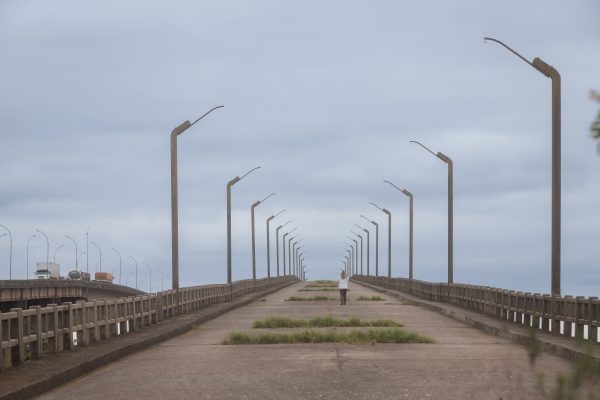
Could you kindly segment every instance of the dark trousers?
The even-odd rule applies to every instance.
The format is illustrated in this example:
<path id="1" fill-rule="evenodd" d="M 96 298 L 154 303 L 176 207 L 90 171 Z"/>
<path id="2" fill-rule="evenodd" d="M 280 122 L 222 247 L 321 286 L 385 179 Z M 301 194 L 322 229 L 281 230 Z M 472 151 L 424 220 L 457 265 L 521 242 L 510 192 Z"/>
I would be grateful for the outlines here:
<path id="1" fill-rule="evenodd" d="M 340 303 L 341 305 L 345 305 L 346 303 L 346 299 L 347 289 L 340 289 Z"/>

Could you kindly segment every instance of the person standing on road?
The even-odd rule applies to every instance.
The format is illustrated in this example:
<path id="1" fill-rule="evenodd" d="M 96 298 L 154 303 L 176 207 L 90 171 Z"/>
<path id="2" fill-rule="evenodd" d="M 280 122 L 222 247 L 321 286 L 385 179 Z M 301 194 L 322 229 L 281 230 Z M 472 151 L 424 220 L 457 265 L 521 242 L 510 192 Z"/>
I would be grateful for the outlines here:
<path id="1" fill-rule="evenodd" d="M 346 298 L 348 287 L 348 279 L 345 271 L 342 271 L 340 275 L 340 279 L 338 284 L 338 288 L 340 292 L 340 304 L 342 305 L 346 305 Z"/>

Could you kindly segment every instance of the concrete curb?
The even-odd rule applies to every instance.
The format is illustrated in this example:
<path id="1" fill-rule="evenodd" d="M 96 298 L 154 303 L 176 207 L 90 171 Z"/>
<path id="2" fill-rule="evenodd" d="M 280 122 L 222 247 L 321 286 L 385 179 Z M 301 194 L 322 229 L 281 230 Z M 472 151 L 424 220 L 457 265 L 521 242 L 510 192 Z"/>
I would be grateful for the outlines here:
<path id="1" fill-rule="evenodd" d="M 356 283 L 407 302 L 444 315 L 488 333 L 504 338 L 525 346 L 531 346 L 532 340 L 526 327 L 517 325 L 509 321 L 503 321 L 499 319 L 492 322 L 485 320 L 492 318 L 481 314 L 452 305 L 449 305 L 456 309 L 451 309 L 444 303 L 439 303 L 431 302 L 417 298 L 414 296 L 395 290 L 388 289 L 362 282 L 356 281 L 351 282 Z M 591 354 L 578 347 L 576 341 L 569 339 L 555 337 L 543 332 L 538 332 L 536 338 L 542 346 L 542 350 L 547 353 L 561 357 L 573 361 L 581 361 L 584 357 L 591 356 L 595 365 L 600 365 L 600 356 L 596 348 Z"/>
<path id="2" fill-rule="evenodd" d="M 185 314 L 144 329 L 122 338 L 115 338 L 99 344 L 103 345 L 113 344 L 107 347 L 104 351 L 90 359 L 69 365 L 57 372 L 50 373 L 35 381 L 21 380 L 21 387 L 4 392 L 0 387 L 0 400 L 15 400 L 28 399 L 42 394 L 69 381 L 124 357 L 187 332 L 195 325 L 204 323 L 235 309 L 248 304 L 260 298 L 298 282 L 294 281 L 258 292 L 249 294 L 229 302 L 211 305 L 206 308 L 195 313 Z M 19 379 L 19 371 L 27 372 L 28 366 L 17 369 L 17 373 L 9 379 Z M 156 335 L 152 335 L 154 328 L 163 328 L 164 331 Z M 58 363 L 63 352 L 53 357 Z M 167 328 L 168 323 L 172 325 L 171 329 Z M 3 377 L 0 373 L 0 385 Z"/>

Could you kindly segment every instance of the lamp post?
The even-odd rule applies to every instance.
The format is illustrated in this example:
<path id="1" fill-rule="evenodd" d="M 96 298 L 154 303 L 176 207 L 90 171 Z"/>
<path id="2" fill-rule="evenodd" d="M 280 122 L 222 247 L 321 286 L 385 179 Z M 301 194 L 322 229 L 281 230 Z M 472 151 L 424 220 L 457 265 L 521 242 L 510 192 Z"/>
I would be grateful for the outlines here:
<path id="1" fill-rule="evenodd" d="M 292 230 L 288 232 L 283 235 L 282 243 L 283 253 L 283 276 L 288 275 L 286 272 L 286 239 L 287 235 L 288 235 L 296 230 L 297 230 L 297 228 L 293 228 Z"/>
<path id="2" fill-rule="evenodd" d="M 36 229 L 37 232 L 43 235 L 46 241 L 47 246 L 46 251 L 46 268 L 49 269 L 49 241 L 47 236 L 45 233 L 38 229 Z"/>
<path id="3" fill-rule="evenodd" d="M 289 239 L 288 240 L 288 274 L 291 275 L 292 275 L 292 253 L 291 249 L 292 245 L 292 241 L 297 237 L 300 235 L 298 234 L 297 234 Z"/>
<path id="4" fill-rule="evenodd" d="M 29 246 L 30 240 L 37 236 L 38 235 L 34 234 L 27 240 L 26 249 L 26 272 L 27 280 L 29 279 L 28 274 L 29 256 Z M 48 267 L 49 266 L 45 267 L 48 268 Z"/>
<path id="5" fill-rule="evenodd" d="M 353 241 L 355 243 L 354 264 L 354 273 L 357 274 L 358 274 L 358 248 L 358 241 L 348 235 L 346 237 Z"/>
<path id="6" fill-rule="evenodd" d="M 227 197 L 227 270 L 228 284 L 232 284 L 232 260 L 231 225 L 231 190 L 232 186 L 254 171 L 262 167 L 255 167 L 242 176 L 241 177 L 237 176 L 228 182 L 226 187 Z"/>
<path id="7" fill-rule="evenodd" d="M 155 269 L 161 276 L 161 292 L 164 291 L 164 276 L 161 270 L 155 267 Z"/>
<path id="8" fill-rule="evenodd" d="M 367 241 L 367 276 L 369 276 L 370 270 L 370 231 L 365 228 L 357 224 L 353 224 L 357 227 L 362 230 L 366 233 Z"/>
<path id="9" fill-rule="evenodd" d="M 270 197 L 276 195 L 276 193 L 272 193 L 263 199 L 252 204 L 251 209 L 251 219 L 252 241 L 252 267 L 253 279 L 256 280 L 256 265 L 255 242 L 255 208 L 259 205 L 265 201 Z"/>
<path id="10" fill-rule="evenodd" d="M 305 246 L 298 246 L 294 251 L 294 274 L 298 276 L 299 270 L 299 265 L 300 265 L 299 261 L 301 257 L 300 249 L 301 249 Z M 295 245 L 300 243 L 304 240 L 302 239 L 296 242 L 295 241 Z"/>
<path id="11" fill-rule="evenodd" d="M 130 255 L 128 257 L 132 259 L 134 261 L 135 265 L 135 288 L 138 289 L 138 264 L 136 259 Z"/>
<path id="12" fill-rule="evenodd" d="M 391 212 L 386 209 L 383 208 L 372 202 L 368 202 L 383 212 L 387 214 L 388 218 L 388 277 L 391 278 Z"/>
<path id="13" fill-rule="evenodd" d="M 354 246 L 346 242 L 344 242 L 346 245 L 350 247 L 351 251 L 351 264 L 350 262 L 351 269 L 351 273 L 353 276 L 357 267 L 356 265 L 355 248 Z M 355 241 L 356 244 L 358 242 L 351 238 L 350 239 L 354 241 Z M 347 236 L 348 238 L 350 237 L 348 236 Z"/>
<path id="14" fill-rule="evenodd" d="M 211 109 L 192 123 L 188 120 L 184 122 L 180 125 L 173 129 L 170 135 L 170 150 L 171 172 L 171 210 L 172 256 L 172 289 L 179 289 L 179 263 L 178 230 L 178 181 L 177 158 L 177 137 L 211 112 L 224 106 L 220 105 Z"/>
<path id="15" fill-rule="evenodd" d="M 409 202 L 409 279 L 413 280 L 413 194 L 405 189 L 401 189 L 397 186 L 389 181 L 385 180 L 383 182 L 387 183 L 402 193 L 409 197 Z"/>
<path id="16" fill-rule="evenodd" d="M 352 270 L 352 254 L 351 249 L 345 248 L 345 249 L 348 254 L 346 257 L 348 270 L 347 272 L 350 277 Z"/>
<path id="17" fill-rule="evenodd" d="M 7 231 L 10 240 L 9 255 L 9 280 L 12 280 L 12 250 L 13 244 L 12 239 L 12 235 L 9 229 L 5 226 L 0 224 L 0 228 L 1 227 Z"/>
<path id="18" fill-rule="evenodd" d="M 71 237 L 67 235 L 64 236 L 72 241 L 73 241 L 75 248 L 75 269 L 78 270 L 78 249 L 76 241 Z"/>
<path id="19" fill-rule="evenodd" d="M 281 210 L 281 211 L 271 216 L 266 220 L 267 246 L 267 276 L 269 279 L 271 275 L 270 260 L 270 221 L 272 220 L 282 213 L 286 211 L 287 210 Z"/>
<path id="20" fill-rule="evenodd" d="M 378 276 L 378 270 L 379 250 L 379 227 L 378 223 L 368 218 L 363 215 L 360 215 L 360 217 L 366 220 L 371 223 L 375 226 L 376 235 L 375 246 L 375 259 L 376 263 L 375 267 L 375 276 Z"/>
<path id="21" fill-rule="evenodd" d="M 99 245 L 93 241 L 90 243 L 95 246 L 98 249 L 99 253 L 99 272 L 102 272 L 102 253 L 101 249 Z"/>
<path id="22" fill-rule="evenodd" d="M 448 168 L 448 239 L 448 283 L 453 283 L 453 163 L 450 158 L 441 152 L 435 153 L 425 146 L 417 141 L 409 141 L 419 145 L 432 154 L 447 164 Z"/>
<path id="23" fill-rule="evenodd" d="M 281 225 L 276 228 L 276 255 L 277 261 L 277 275 L 279 278 L 280 274 L 280 266 L 279 247 L 279 232 L 283 227 L 292 222 L 291 219 L 284 224 Z M 284 258 L 285 260 L 285 256 L 284 254 Z M 284 274 L 285 276 L 285 272 L 284 270 Z"/>
<path id="24" fill-rule="evenodd" d="M 352 233 L 360 238 L 360 261 L 360 274 L 363 275 L 363 268 L 364 254 L 363 239 L 362 235 L 360 235 L 356 233 L 353 231 L 351 231 Z"/>
<path id="25" fill-rule="evenodd" d="M 122 266 L 122 260 L 120 252 L 114 248 L 112 248 L 113 251 L 118 254 L 119 258 L 119 285 L 121 285 L 121 280 L 122 274 L 121 276 Z"/>
<path id="26" fill-rule="evenodd" d="M 537 57 L 530 61 L 499 40 L 485 36 L 484 41 L 492 41 L 498 43 L 544 75 L 552 80 L 552 176 L 551 213 L 552 217 L 551 226 L 551 291 L 552 295 L 559 296 L 561 293 L 561 263 L 560 259 L 561 253 L 561 80 L 560 73 L 552 66 Z"/>
<path id="27" fill-rule="evenodd" d="M 151 269 L 152 269 L 150 265 L 148 263 L 144 262 L 142 263 L 148 267 L 149 275 L 149 283 L 150 289 L 149 293 L 152 293 L 152 281 L 151 277 L 152 277 Z"/>
<path id="28" fill-rule="evenodd" d="M 56 261 L 56 255 L 59 250 L 65 246 L 61 244 L 61 245 L 56 248 L 53 255 L 53 262 L 55 265 Z"/>

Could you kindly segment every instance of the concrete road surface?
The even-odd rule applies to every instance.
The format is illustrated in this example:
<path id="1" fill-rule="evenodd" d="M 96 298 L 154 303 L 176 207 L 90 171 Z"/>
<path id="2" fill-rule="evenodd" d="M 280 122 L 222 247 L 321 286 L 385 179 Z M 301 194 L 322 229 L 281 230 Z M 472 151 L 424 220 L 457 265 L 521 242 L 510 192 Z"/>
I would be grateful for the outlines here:
<path id="1" fill-rule="evenodd" d="M 569 368 L 569 362 L 554 356 L 542 355 L 534 372 L 531 367 L 526 348 L 467 326 L 434 312 L 390 298 L 380 302 L 355 301 L 360 296 L 382 295 L 351 282 L 347 306 L 340 306 L 337 292 L 298 292 L 306 283 L 300 282 L 268 296 L 265 301 L 258 301 L 217 318 L 179 337 L 118 361 L 45 394 L 40 399 L 347 399 L 529 399 L 538 397 L 537 374 L 544 373 L 546 382 L 554 383 L 555 374 Z M 219 344 L 232 331 L 245 330 L 253 334 L 251 326 L 254 320 L 274 315 L 284 315 L 307 318 L 317 316 L 358 317 L 364 319 L 389 318 L 403 324 L 407 328 L 435 339 L 434 344 L 380 344 L 374 345 L 310 344 L 229 346 Z M 284 302 L 288 296 L 310 296 L 315 294 L 335 297 L 337 301 L 303 302 Z"/>

